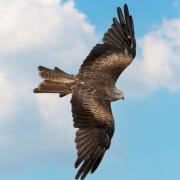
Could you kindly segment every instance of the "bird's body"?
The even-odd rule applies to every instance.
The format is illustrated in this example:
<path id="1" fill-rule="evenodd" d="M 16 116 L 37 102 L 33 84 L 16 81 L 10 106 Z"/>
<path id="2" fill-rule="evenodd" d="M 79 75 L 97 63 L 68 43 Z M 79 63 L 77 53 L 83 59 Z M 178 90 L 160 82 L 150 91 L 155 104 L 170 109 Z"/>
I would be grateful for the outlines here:
<path id="1" fill-rule="evenodd" d="M 104 36 L 103 40 L 103 44 L 98 44 L 94 47 L 81 66 L 77 75 L 70 75 L 66 73 L 58 68 L 54 68 L 53 70 L 40 66 L 39 69 L 40 76 L 45 80 L 33 91 L 36 93 L 59 93 L 61 98 L 62 97 L 68 94 L 72 94 L 71 105 L 72 103 L 72 112 L 74 127 L 78 128 L 75 139 L 78 157 L 75 163 L 76 169 L 82 162 L 82 164 L 76 175 L 77 180 L 80 176 L 83 180 L 89 172 L 93 173 L 97 168 L 101 161 L 106 151 L 110 146 L 112 137 L 114 133 L 114 120 L 111 109 L 111 102 L 120 99 L 124 99 L 124 93 L 116 88 L 115 85 L 118 78 L 127 66 L 131 63 L 135 56 L 136 52 L 136 46 L 133 22 L 132 17 L 129 13 L 126 3 L 124 6 L 124 17 L 121 8 L 117 9 L 119 21 L 115 18 L 113 18 L 113 23 L 111 27 Z"/>

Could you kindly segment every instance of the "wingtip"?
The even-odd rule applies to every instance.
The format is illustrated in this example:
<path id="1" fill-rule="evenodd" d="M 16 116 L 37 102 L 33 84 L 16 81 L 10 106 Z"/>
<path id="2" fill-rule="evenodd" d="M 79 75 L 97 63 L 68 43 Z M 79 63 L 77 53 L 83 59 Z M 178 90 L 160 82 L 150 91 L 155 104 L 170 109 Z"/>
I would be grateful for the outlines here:
<path id="1" fill-rule="evenodd" d="M 128 6 L 127 3 L 124 3 L 124 6 Z"/>
<path id="2" fill-rule="evenodd" d="M 124 7 L 124 12 L 127 12 L 129 15 L 129 11 L 128 6 L 125 2 Z"/>
<path id="3" fill-rule="evenodd" d="M 117 9 L 117 11 L 121 10 L 121 7 L 118 6 Z"/>
<path id="4" fill-rule="evenodd" d="M 121 7 L 117 7 L 117 11 L 118 15 L 122 10 Z"/>
<path id="5" fill-rule="evenodd" d="M 122 9 L 119 5 L 117 8 L 117 11 L 122 11 L 123 8 L 129 9 L 128 8 L 127 2 L 126 4 L 125 2 L 124 6 L 122 6 Z"/>
<path id="6" fill-rule="evenodd" d="M 74 164 L 74 168 L 76 169 L 77 168 L 76 161 Z"/>
<path id="7" fill-rule="evenodd" d="M 125 6 L 123 7 L 128 9 L 128 6 L 126 2 L 124 5 Z"/>
<path id="8" fill-rule="evenodd" d="M 117 19 L 116 17 L 113 17 L 113 21 L 114 23 L 118 20 Z"/>
<path id="9" fill-rule="evenodd" d="M 74 162 L 74 167 L 77 168 L 78 168 L 78 167 L 81 162 L 82 161 L 79 161 L 78 157 L 75 163 Z"/>
<path id="10" fill-rule="evenodd" d="M 120 23 L 123 24 L 125 23 L 123 12 L 121 7 L 117 7 L 117 12 L 118 18 Z"/>

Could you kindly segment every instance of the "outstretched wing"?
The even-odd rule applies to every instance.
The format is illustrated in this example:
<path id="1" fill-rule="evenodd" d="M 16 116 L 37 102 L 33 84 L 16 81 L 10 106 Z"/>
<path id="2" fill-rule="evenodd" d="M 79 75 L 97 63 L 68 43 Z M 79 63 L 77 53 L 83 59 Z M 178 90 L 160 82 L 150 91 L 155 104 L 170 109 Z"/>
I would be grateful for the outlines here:
<path id="1" fill-rule="evenodd" d="M 72 104 L 72 110 L 74 125 L 75 128 L 79 128 L 76 133 L 76 139 L 75 139 L 77 151 L 77 159 L 75 163 L 75 169 L 82 163 L 76 175 L 75 179 L 79 178 L 84 179 L 89 172 L 93 173 L 97 168 L 101 161 L 106 151 L 110 146 L 111 141 L 114 131 L 114 121 L 112 115 L 111 109 L 110 102 L 96 97 L 91 97 L 84 92 L 83 94 L 80 89 L 78 87 L 73 93 L 71 102 Z"/>
<path id="2" fill-rule="evenodd" d="M 103 44 L 98 44 L 94 47 L 90 53 L 84 61 L 79 71 L 79 77 L 83 79 L 88 79 L 93 76 L 91 74 L 105 73 L 110 75 L 108 80 L 112 80 L 116 81 L 119 76 L 124 69 L 131 63 L 134 58 L 136 54 L 136 45 L 135 34 L 134 30 L 133 19 L 131 15 L 129 15 L 129 11 L 126 3 L 124 6 L 124 16 L 120 7 L 117 8 L 118 19 L 114 17 L 112 26 L 108 30 L 104 35 L 103 42 Z M 91 72 L 92 73 L 87 73 L 87 72 Z"/>

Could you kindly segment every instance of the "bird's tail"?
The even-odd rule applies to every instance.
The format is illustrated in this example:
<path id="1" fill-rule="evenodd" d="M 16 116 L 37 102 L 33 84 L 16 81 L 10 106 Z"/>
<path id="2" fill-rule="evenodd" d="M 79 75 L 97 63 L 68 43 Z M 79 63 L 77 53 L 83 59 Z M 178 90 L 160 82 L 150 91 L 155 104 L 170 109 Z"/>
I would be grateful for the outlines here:
<path id="1" fill-rule="evenodd" d="M 72 91 L 72 89 L 71 88 L 75 80 L 75 76 L 71 75 L 68 74 L 56 67 L 55 66 L 54 70 L 46 68 L 47 67 L 39 66 L 38 68 L 40 77 L 44 79 L 45 80 L 41 83 L 40 83 L 38 87 L 34 89 L 34 93 L 59 93 L 60 95 L 60 97 L 62 97 L 71 93 Z"/>

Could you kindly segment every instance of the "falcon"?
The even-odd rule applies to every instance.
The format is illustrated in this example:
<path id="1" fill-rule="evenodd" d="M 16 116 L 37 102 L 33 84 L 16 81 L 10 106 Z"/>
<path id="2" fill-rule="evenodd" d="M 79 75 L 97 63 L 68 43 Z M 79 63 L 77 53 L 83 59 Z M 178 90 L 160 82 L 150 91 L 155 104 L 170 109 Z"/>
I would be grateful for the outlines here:
<path id="1" fill-rule="evenodd" d="M 115 85 L 119 76 L 124 70 L 133 60 L 136 54 L 136 44 L 133 19 L 129 12 L 127 4 L 124 4 L 124 13 L 120 7 L 117 8 L 117 14 L 118 18 L 114 17 L 112 25 L 104 35 L 102 44 L 96 44 L 82 64 L 77 75 L 71 75 L 63 71 L 56 67 L 53 70 L 42 66 L 38 66 L 39 74 L 44 80 L 34 91 L 34 93 L 58 93 L 61 98 L 69 94 L 72 94 L 71 102 L 72 106 L 73 126 L 77 128 L 75 140 L 77 151 L 77 159 L 75 162 L 75 168 L 79 168 L 75 178 L 76 179 L 84 180 L 88 173 L 94 173 L 101 162 L 105 153 L 110 147 L 115 127 L 111 107 L 111 102 L 122 99 L 124 99 L 124 93 L 116 88 Z"/>

